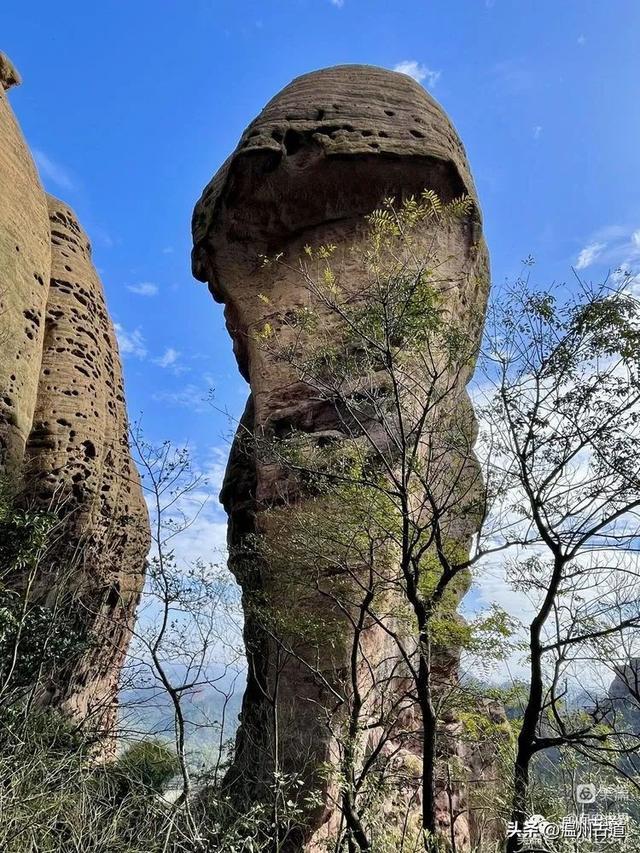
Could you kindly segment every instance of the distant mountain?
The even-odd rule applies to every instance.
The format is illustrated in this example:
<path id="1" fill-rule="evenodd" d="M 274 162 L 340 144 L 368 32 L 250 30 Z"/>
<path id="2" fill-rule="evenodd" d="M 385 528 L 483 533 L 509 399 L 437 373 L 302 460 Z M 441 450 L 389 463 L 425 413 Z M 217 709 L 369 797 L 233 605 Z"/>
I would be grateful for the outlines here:
<path id="1" fill-rule="evenodd" d="M 223 674 L 217 678 L 211 677 L 208 681 L 203 678 L 200 685 L 183 693 L 180 699 L 181 710 L 185 720 L 185 732 L 188 754 L 193 765 L 215 764 L 220 746 L 235 736 L 245 683 L 244 673 Z M 158 737 L 173 742 L 175 738 L 175 710 L 170 695 L 158 680 L 151 683 L 121 690 L 119 705 L 119 728 L 123 742 L 143 737 Z"/>

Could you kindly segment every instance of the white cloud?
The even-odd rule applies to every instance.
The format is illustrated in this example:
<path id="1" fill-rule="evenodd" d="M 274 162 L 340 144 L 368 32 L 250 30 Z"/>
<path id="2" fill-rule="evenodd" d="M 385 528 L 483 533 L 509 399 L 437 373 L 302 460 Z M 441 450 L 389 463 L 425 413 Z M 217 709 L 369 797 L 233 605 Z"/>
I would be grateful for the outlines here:
<path id="1" fill-rule="evenodd" d="M 334 6 L 338 8 L 342 8 L 344 5 L 344 0 L 330 0 L 331 4 Z"/>
<path id="2" fill-rule="evenodd" d="M 536 140 L 540 138 L 543 128 L 541 125 L 535 125 L 533 129 L 533 138 Z"/>
<path id="3" fill-rule="evenodd" d="M 585 45 L 587 40 L 584 34 L 580 34 L 577 39 L 577 42 L 579 46 L 583 46 Z"/>
<path id="4" fill-rule="evenodd" d="M 157 295 L 159 288 L 155 283 L 149 282 L 139 282 L 141 283 L 127 286 L 128 291 L 141 296 L 150 297 Z"/>
<path id="5" fill-rule="evenodd" d="M 195 413 L 201 413 L 206 411 L 210 411 L 209 397 L 209 392 L 207 388 L 193 384 L 188 384 L 176 392 L 168 391 L 157 392 L 153 396 L 154 401 L 166 403 L 169 405 L 189 409 Z"/>
<path id="6" fill-rule="evenodd" d="M 609 269 L 613 282 L 618 285 L 623 285 L 631 292 L 640 296 L 640 228 L 632 228 L 619 225 L 611 225 L 602 228 L 595 232 L 588 243 L 579 255 L 576 264 L 577 270 L 584 269 L 597 260 L 601 266 L 605 266 Z"/>
<path id="7" fill-rule="evenodd" d="M 213 447 L 208 450 L 207 457 L 200 466 L 194 458 L 195 473 L 204 478 L 197 489 L 184 495 L 179 503 L 178 510 L 193 522 L 172 543 L 175 548 L 176 556 L 187 564 L 192 564 L 199 559 L 207 561 L 211 560 L 222 564 L 226 562 L 227 554 L 226 540 L 227 526 L 226 515 L 218 499 L 218 495 L 222 486 L 229 450 L 228 446 Z"/>
<path id="8" fill-rule="evenodd" d="M 505 565 L 505 560 L 498 557 L 484 559 L 476 569 L 474 583 L 466 601 L 462 600 L 460 610 L 465 618 L 472 619 L 488 615 L 491 607 L 496 606 L 502 609 L 518 622 L 512 641 L 517 642 L 526 640 L 526 627 L 536 614 L 536 605 L 527 594 L 516 588 Z M 511 649 L 506 661 L 488 661 L 484 674 L 489 680 L 498 683 L 512 680 L 527 680 L 528 669 L 522 647 Z M 475 668 L 481 663 L 476 656 L 472 656 Z"/>
<path id="9" fill-rule="evenodd" d="M 115 329 L 121 354 L 125 357 L 129 355 L 142 360 L 146 358 L 147 354 L 146 344 L 143 336 L 139 328 L 132 331 L 126 331 L 120 323 L 115 323 Z"/>
<path id="10" fill-rule="evenodd" d="M 411 77 L 419 83 L 426 81 L 427 88 L 434 88 L 441 75 L 441 71 L 435 71 L 420 63 L 415 60 L 405 60 L 395 65 L 393 70 L 399 73 L 402 73 Z"/>
<path id="11" fill-rule="evenodd" d="M 611 278 L 614 284 L 621 287 L 636 299 L 640 299 L 640 275 L 634 272 L 627 264 L 624 263 L 611 274 Z"/>
<path id="12" fill-rule="evenodd" d="M 600 256 L 606 245 L 605 243 L 597 242 L 593 242 L 583 248 L 579 254 L 575 264 L 576 269 L 579 270 L 585 269 L 594 263 L 596 259 Z"/>
<path id="13" fill-rule="evenodd" d="M 549 558 L 548 549 L 534 539 L 529 545 L 486 556 L 476 565 L 472 590 L 461 606 L 462 613 L 473 618 L 488 612 L 491 606 L 498 605 L 519 622 L 513 641 L 528 640 L 528 626 L 538 610 L 545 590 L 531 585 L 526 562 L 527 557 Z M 552 638 L 555 632 L 566 635 L 571 618 L 587 620 L 590 606 L 605 599 L 614 605 L 622 587 L 606 580 L 614 566 L 620 570 L 618 577 L 623 577 L 627 560 L 633 564 L 633 569 L 626 568 L 628 578 L 636 575 L 638 556 L 615 549 L 608 551 L 600 547 L 595 554 L 586 550 L 576 558 L 576 564 L 586 571 L 582 579 L 576 575 L 558 599 L 560 604 L 555 617 L 550 619 L 544 630 Z M 483 547 L 498 547 L 516 533 L 524 539 L 530 524 L 526 510 L 527 502 L 515 481 L 502 495 L 496 497 L 482 536 Z M 610 659 L 604 663 L 585 646 L 574 656 L 569 655 L 563 666 L 564 678 L 583 689 L 594 689 L 599 682 L 606 687 L 612 678 L 612 667 L 621 661 Z M 496 384 L 485 376 L 481 379 L 476 378 L 470 389 L 480 417 L 480 430 L 476 453 L 483 466 L 492 458 L 490 469 L 496 465 L 505 470 L 509 468 L 508 457 L 496 456 L 493 427 L 483 420 L 482 410 L 492 401 Z M 513 678 L 527 678 L 528 668 L 522 648 L 514 647 L 505 661 L 483 663 L 472 656 L 463 656 L 463 664 L 470 667 L 470 672 L 477 675 L 479 670 L 490 680 L 500 683 Z M 590 453 L 584 451 L 575 457 L 574 464 L 559 485 L 560 491 L 573 484 L 577 489 L 584 488 L 590 478 Z"/>
<path id="14" fill-rule="evenodd" d="M 165 254 L 169 254 L 173 253 L 174 250 L 172 246 L 167 246 L 162 249 L 162 253 Z"/>
<path id="15" fill-rule="evenodd" d="M 158 357 L 153 360 L 155 364 L 164 369 L 168 369 L 172 373 L 177 376 L 189 371 L 189 367 L 185 366 L 180 360 L 181 353 L 172 347 L 168 347 L 161 356 Z"/>
<path id="16" fill-rule="evenodd" d="M 171 347 L 170 347 L 165 350 L 162 356 L 154 360 L 154 363 L 163 368 L 174 367 L 180 355 L 178 351 Z"/>
<path id="17" fill-rule="evenodd" d="M 66 190 L 71 191 L 76 188 L 75 183 L 69 172 L 61 165 L 53 160 L 41 150 L 37 149 L 33 149 L 33 155 L 42 177 L 49 180 L 60 188 Z"/>
<path id="18" fill-rule="evenodd" d="M 183 664 L 194 674 L 200 665 L 195 680 L 204 682 L 211 666 L 217 668 L 229 666 L 230 678 L 243 670 L 241 592 L 227 567 L 227 518 L 218 498 L 229 450 L 228 446 L 210 447 L 202 459 L 196 448 L 172 443 L 168 450 L 169 466 L 186 451 L 191 464 L 182 477 L 177 473 L 171 491 L 162 490 L 161 501 L 165 506 L 160 519 L 165 552 L 171 551 L 171 558 L 164 567 L 182 593 L 177 600 L 169 602 L 167 641 L 159 644 L 158 650 L 166 665 Z M 149 642 L 157 639 L 165 600 L 164 591 L 150 571 L 137 614 L 136 633 L 129 653 L 136 666 L 148 660 Z M 153 491 L 143 479 L 152 527 L 155 532 L 156 503 Z M 185 700 L 189 703 L 197 694 L 187 690 Z M 157 554 L 157 542 L 152 542 L 150 558 Z M 211 720 L 203 718 L 199 724 L 211 726 Z M 197 647 L 196 663 L 189 653 Z M 197 715 L 197 703 L 188 711 Z M 241 688 L 241 677 L 236 688 Z M 174 645 L 179 637 L 180 646 Z"/>

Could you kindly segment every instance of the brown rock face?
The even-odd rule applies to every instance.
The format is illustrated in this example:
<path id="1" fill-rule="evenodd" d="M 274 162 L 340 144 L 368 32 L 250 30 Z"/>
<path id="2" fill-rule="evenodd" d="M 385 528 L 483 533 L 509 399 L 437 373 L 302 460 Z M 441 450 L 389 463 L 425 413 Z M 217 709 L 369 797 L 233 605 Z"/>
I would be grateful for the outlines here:
<path id="1" fill-rule="evenodd" d="M 34 164 L 8 101 L 6 90 L 20 79 L 4 54 L 0 55 L 0 212 L 0 472 L 6 467 L 15 469 L 22 457 L 31 426 L 37 391 L 44 327 L 42 322 L 48 291 L 50 260 L 50 241 L 46 199 Z"/>
<path id="2" fill-rule="evenodd" d="M 0 84 L 5 91 L 16 85 L 20 85 L 22 79 L 13 64 L 8 57 L 4 53 L 0 51 Z"/>
<path id="3" fill-rule="evenodd" d="M 149 537 L 148 518 L 138 473 L 130 455 L 121 368 L 113 325 L 107 311 L 102 285 L 92 264 L 89 240 L 68 205 L 43 194 L 34 166 L 4 96 L 0 93 L 2 196 L 0 234 L 3 312 L 0 316 L 0 440 L 3 453 L 1 468 L 18 499 L 28 506 L 37 506 L 55 514 L 59 520 L 53 542 L 30 584 L 30 600 L 64 614 L 84 639 L 83 650 L 58 671 L 48 673 L 38 698 L 41 703 L 59 708 L 79 721 L 88 719 L 108 729 L 113 721 L 120 669 L 128 646 L 137 602 L 142 588 Z M 23 592 L 27 581 L 23 577 L 2 578 L 4 582 Z M 5 74 L 6 63 L 0 63 L 0 75 Z"/>
<path id="4" fill-rule="evenodd" d="M 42 572 L 38 582 L 50 601 L 54 595 L 79 612 L 83 628 L 100 641 L 68 671 L 61 672 L 50 685 L 50 694 L 43 699 L 82 719 L 100 714 L 113 703 L 122 660 L 129 641 L 135 610 L 143 583 L 145 559 L 149 547 L 148 520 L 138 473 L 130 456 L 121 366 L 113 325 L 107 312 L 102 285 L 92 264 L 89 240 L 69 207 L 55 198 L 47 197 L 51 227 L 51 278 L 44 322 L 44 337 L 37 400 L 24 460 L 25 491 L 33 503 L 55 507 L 64 523 L 64 536 L 49 559 L 51 575 Z"/>
<path id="5" fill-rule="evenodd" d="M 445 202 L 466 193 L 475 201 L 476 194 L 462 145 L 446 115 L 422 87 L 405 75 L 367 66 L 340 66 L 301 76 L 279 93 L 245 131 L 235 151 L 205 189 L 193 215 L 193 270 L 196 278 L 207 282 L 215 300 L 225 303 L 225 317 L 241 372 L 251 385 L 251 395 L 232 449 L 221 498 L 229 515 L 230 566 L 243 590 L 245 602 L 245 641 L 250 665 L 234 764 L 227 781 L 240 801 L 263 797 L 274 765 L 273 715 L 268 702 L 277 680 L 280 704 L 278 753 L 283 772 L 302 774 L 309 786 L 322 790 L 321 805 L 308 810 L 306 827 L 297 843 L 317 842 L 336 828 L 335 794 L 322 769 L 335 764 L 337 750 L 327 722 L 332 702 L 329 686 L 349 667 L 348 643 L 313 650 L 326 686 L 311 678 L 302 659 L 311 652 L 305 647 L 284 663 L 266 632 L 261 629 L 251 603 L 262 593 L 273 596 L 279 582 L 270 566 L 245 556 L 251 534 L 271 535 L 263 513 L 280 502 L 288 487 L 285 476 L 253 450 L 252 436 L 277 436 L 283 423 L 310 434 L 339 429 L 339 419 L 331 417 L 288 365 L 272 358 L 255 333 L 275 317 L 303 308 L 305 295 L 296 269 L 260 265 L 258 255 L 282 253 L 294 268 L 306 245 L 336 245 L 340 253 L 341 280 L 356 289 L 364 274 L 351 247 L 359 245 L 366 216 L 390 196 L 402 200 L 430 188 Z M 417 248 L 436 250 L 441 280 L 456 283 L 447 297 L 452 314 L 463 323 L 471 340 L 480 339 L 488 286 L 488 263 L 477 210 L 464 220 L 444 227 L 426 223 Z M 383 630 L 373 626 L 367 639 L 371 659 L 383 666 L 395 655 Z M 464 543 L 473 531 L 467 519 L 451 519 L 451 535 Z M 440 661 L 447 678 L 454 675 L 458 660 L 455 648 Z M 310 594 L 298 610 L 328 608 L 327 599 Z M 458 405 L 470 411 L 462 375 Z M 467 830 L 459 840 L 460 851 L 469 843 Z M 310 566 L 300 565 L 300 577 L 306 577 Z"/>

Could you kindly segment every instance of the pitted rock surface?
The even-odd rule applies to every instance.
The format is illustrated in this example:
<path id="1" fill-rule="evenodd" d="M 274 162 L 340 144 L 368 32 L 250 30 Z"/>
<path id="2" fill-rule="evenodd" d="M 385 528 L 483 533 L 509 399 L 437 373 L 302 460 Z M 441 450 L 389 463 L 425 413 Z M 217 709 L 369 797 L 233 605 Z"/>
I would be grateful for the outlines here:
<path id="1" fill-rule="evenodd" d="M 130 454 L 121 365 L 113 326 L 106 307 L 102 285 L 93 265 L 89 241 L 69 206 L 45 194 L 4 92 L 19 78 L 8 59 L 0 54 L 0 389 L 0 471 L 17 499 L 30 507 L 36 505 L 58 516 L 54 545 L 39 563 L 37 577 L 29 582 L 31 601 L 64 609 L 88 636 L 88 650 L 48 677 L 47 685 L 36 697 L 41 703 L 56 706 L 79 722 L 89 717 L 103 726 L 107 735 L 114 719 L 120 671 L 130 638 L 137 601 L 142 587 L 149 544 L 149 524 L 139 476 Z M 4 575 L 3 581 L 23 593 L 29 579 Z"/>
<path id="2" fill-rule="evenodd" d="M 296 170 L 305 169 L 308 152 L 316 147 L 328 158 L 342 159 L 379 157 L 390 172 L 389 183 L 394 184 L 390 162 L 399 158 L 406 162 L 411 158 L 432 158 L 452 172 L 451 180 L 457 194 L 465 193 L 477 201 L 475 188 L 464 148 L 448 117 L 422 86 L 408 76 L 367 65 L 346 65 L 321 70 L 298 77 L 269 102 L 260 114 L 245 130 L 236 149 L 207 186 L 194 212 L 193 225 L 194 255 L 194 276 L 207 281 L 207 252 L 200 252 L 229 197 L 234 195 L 241 177 L 237 172 L 246 169 L 245 158 L 257 158 L 265 174 L 286 167 L 287 160 L 297 155 Z M 314 205 L 303 211 L 300 198 L 295 198 L 293 220 L 289 223 L 292 229 L 300 227 L 302 216 L 311 221 L 313 211 L 317 222 L 329 217 L 331 211 L 314 212 Z M 284 220 L 288 211 L 281 204 L 277 216 Z M 238 206 L 235 197 L 228 211 L 230 217 Z"/>
<path id="3" fill-rule="evenodd" d="M 434 252 L 440 260 L 439 277 L 447 287 L 447 306 L 472 341 L 480 341 L 489 282 L 488 265 L 475 189 L 461 142 L 443 111 L 425 90 L 408 76 L 368 66 L 340 66 L 302 76 L 283 89 L 247 128 L 236 149 L 207 186 L 193 213 L 193 276 L 207 283 L 215 299 L 224 303 L 226 321 L 240 370 L 251 386 L 251 397 L 234 441 L 221 498 L 229 515 L 230 566 L 243 590 L 249 672 L 234 763 L 226 779 L 231 794 L 245 804 L 266 795 L 273 754 L 269 705 L 265 698 L 274 686 L 277 655 L 273 640 L 260 627 L 251 602 L 262 595 L 277 595 L 279 580 L 273 568 L 251 555 L 252 536 L 278 537 L 263 512 L 287 499 L 304 504 L 305 494 L 292 494 L 288 474 L 261 457 L 257 437 L 276 437 L 296 428 L 319 440 L 329 432 L 340 441 L 341 419 L 304 384 L 291 366 L 271 357 L 255 333 L 267 323 L 277 332 L 284 328 L 282 317 L 305 306 L 305 293 L 295 266 L 306 245 L 335 245 L 342 286 L 356 292 L 363 275 L 356 251 L 366 227 L 365 217 L 390 197 L 399 201 L 430 188 L 445 202 L 466 194 L 476 203 L 468 218 L 441 226 L 426 223 L 418 238 L 417 251 Z M 302 648 L 281 667 L 277 679 L 281 699 L 280 758 L 284 773 L 301 773 L 310 788 L 321 789 L 321 805 L 307 810 L 306 827 L 290 849 L 318 849 L 337 827 L 336 795 L 323 769 L 335 763 L 338 750 L 326 724 L 333 696 L 313 679 L 302 661 L 310 649 Z M 327 684 L 350 668 L 344 644 L 313 650 Z M 383 628 L 367 628 L 366 646 L 374 665 L 385 666 L 394 654 Z M 475 424 L 465 388 L 471 370 L 465 367 L 457 376 L 458 410 L 465 413 L 471 441 Z M 308 608 L 319 614 L 328 609 L 327 599 L 312 592 L 290 605 L 303 621 Z M 468 518 L 451 518 L 449 534 L 459 542 L 467 544 L 475 528 Z M 442 678 L 456 678 L 458 648 L 443 652 L 439 662 Z M 262 265 L 259 256 L 281 253 L 288 266 Z M 459 841 L 459 851 L 468 850 L 471 840 L 467 829 Z M 300 564 L 298 575 L 303 579 L 313 567 Z M 407 713 L 407 731 L 415 730 L 415 719 Z M 405 802 L 418 806 L 414 792 L 406 795 Z"/>
<path id="4" fill-rule="evenodd" d="M 0 84 L 5 91 L 7 91 L 14 86 L 21 84 L 21 78 L 19 73 L 11 61 L 6 54 L 0 51 Z"/>
<path id="5" fill-rule="evenodd" d="M 84 626 L 103 642 L 51 684 L 51 694 L 46 701 L 62 706 L 79 718 L 97 714 L 100 706 L 109 706 L 115 695 L 122 657 L 127 646 L 144 575 L 145 557 L 149 547 L 147 513 L 137 472 L 130 455 L 122 375 L 114 329 L 106 307 L 102 285 L 92 263 L 90 243 L 71 208 L 51 196 L 48 201 L 51 230 L 51 274 L 38 395 L 32 430 L 27 444 L 24 468 L 26 494 L 42 507 L 54 507 L 64 521 L 65 537 L 50 559 L 57 576 L 40 578 L 50 597 L 53 591 L 81 611 Z"/>
<path id="6" fill-rule="evenodd" d="M 4 54 L 0 54 L 0 235 L 0 473 L 6 471 L 15 477 L 20 466 L 35 407 L 44 329 L 43 318 L 48 290 L 50 262 L 49 225 L 45 195 L 34 163 L 12 111 L 6 92 L 12 81 L 17 82 L 17 74 Z"/>

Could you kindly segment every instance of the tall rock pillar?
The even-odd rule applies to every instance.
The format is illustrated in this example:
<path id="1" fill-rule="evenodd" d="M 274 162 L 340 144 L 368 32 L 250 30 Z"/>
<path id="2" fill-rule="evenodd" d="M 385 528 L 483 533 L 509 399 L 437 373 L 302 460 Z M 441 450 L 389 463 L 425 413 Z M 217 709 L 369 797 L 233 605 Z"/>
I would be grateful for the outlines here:
<path id="1" fill-rule="evenodd" d="M 475 191 L 462 144 L 443 110 L 421 86 L 405 75 L 367 66 L 341 66 L 303 75 L 282 90 L 247 128 L 237 147 L 205 189 L 193 215 L 193 271 L 196 278 L 207 283 L 215 300 L 224 303 L 226 321 L 240 370 L 252 391 L 232 449 L 221 498 L 229 515 L 230 566 L 243 590 L 248 674 L 235 760 L 226 782 L 240 802 L 264 798 L 276 748 L 271 701 L 276 683 L 280 702 L 277 739 L 279 769 L 303 776 L 308 788 L 320 789 L 320 804 L 307 809 L 307 823 L 298 844 L 336 826 L 336 803 L 325 773 L 337 753 L 328 722 L 334 700 L 330 687 L 349 666 L 347 643 L 310 649 L 304 642 L 283 662 L 268 631 L 262 630 L 254 602 L 278 594 L 277 568 L 259 559 L 247 559 L 245 548 L 255 534 L 270 536 L 265 514 L 288 493 L 287 474 L 264 458 L 254 437 L 286 435 L 291 429 L 303 430 L 312 442 L 330 428 L 334 440 L 340 431 L 340 421 L 283 359 L 275 360 L 257 338 L 266 323 L 277 326 L 278 318 L 305 307 L 305 293 L 294 265 L 306 246 L 335 245 L 340 253 L 341 275 L 355 290 L 365 274 L 349 250 L 359 244 L 367 215 L 390 197 L 402 200 L 429 188 L 446 202 L 467 193 L 475 203 Z M 425 223 L 421 247 L 435 246 L 441 262 L 439 278 L 456 284 L 447 294 L 449 306 L 473 342 L 481 334 L 488 284 L 488 264 L 476 205 L 473 215 L 444 228 Z M 395 654 L 381 628 L 373 626 L 366 642 L 379 663 Z M 331 610 L 326 599 L 289 602 L 303 621 L 308 607 Z M 258 256 L 281 254 L 289 264 L 262 266 Z M 312 679 L 304 660 L 311 655 L 324 677 Z M 468 372 L 459 387 L 460 406 L 469 409 L 464 386 Z M 467 540 L 471 530 L 460 529 L 459 538 Z M 311 566 L 299 565 L 301 579 Z"/>
<path id="2" fill-rule="evenodd" d="M 60 708 L 78 720 L 90 719 L 109 730 L 112 723 L 120 672 L 130 638 L 137 604 L 143 585 L 146 557 L 149 547 L 148 517 L 139 476 L 130 454 L 122 373 L 114 327 L 107 310 L 102 284 L 92 263 L 90 243 L 70 206 L 49 195 L 47 199 L 51 230 L 51 275 L 45 312 L 42 319 L 44 333 L 36 404 L 23 462 L 24 498 L 29 504 L 54 511 L 60 518 L 64 535 L 57 537 L 33 585 L 35 598 L 75 615 L 80 629 L 90 639 L 87 652 L 50 677 L 40 702 Z"/>
<path id="3" fill-rule="evenodd" d="M 52 625 L 62 615 L 68 628 L 77 629 L 80 652 L 39 674 L 35 700 L 110 734 L 114 722 L 120 672 L 131 635 L 137 602 L 141 593 L 150 538 L 148 516 L 139 477 L 130 453 L 122 374 L 114 328 L 105 303 L 102 285 L 93 265 L 89 240 L 68 205 L 44 194 L 33 162 L 5 94 L 20 79 L 8 58 L 0 52 L 0 478 L 16 505 L 43 510 L 56 518 L 56 525 L 46 550 L 28 574 L 14 565 L 0 565 L 0 591 L 15 600 L 16 594 Z M 30 655 L 23 642 L 17 654 Z"/>
<path id="4" fill-rule="evenodd" d="M 48 292 L 50 263 L 50 241 L 46 199 L 34 164 L 8 100 L 7 91 L 20 82 L 19 76 L 6 56 L 0 52 L 0 415 L 0 472 L 19 470 L 35 407 L 44 329 L 42 320 Z"/>

